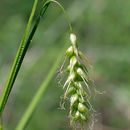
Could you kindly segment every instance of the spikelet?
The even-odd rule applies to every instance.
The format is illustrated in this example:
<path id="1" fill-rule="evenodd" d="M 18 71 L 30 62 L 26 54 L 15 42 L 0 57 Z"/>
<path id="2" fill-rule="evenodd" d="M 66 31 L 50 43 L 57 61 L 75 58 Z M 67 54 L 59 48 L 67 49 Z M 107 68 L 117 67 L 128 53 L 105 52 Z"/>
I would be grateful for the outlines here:
<path id="1" fill-rule="evenodd" d="M 63 89 L 65 89 L 64 100 L 67 99 L 69 99 L 70 103 L 70 110 L 69 115 L 71 122 L 71 124 L 76 124 L 78 121 L 81 125 L 85 120 L 87 122 L 91 117 L 91 113 L 92 107 L 89 100 L 90 100 L 91 94 L 91 90 L 89 85 L 88 72 L 87 66 L 82 63 L 85 62 L 86 62 L 87 65 L 90 65 L 87 59 L 78 49 L 77 43 L 76 40 L 76 35 L 72 33 L 70 35 L 71 46 L 67 49 L 66 54 L 65 62 L 68 62 L 69 66 L 68 64 L 66 68 L 67 70 L 68 77 L 67 79 L 63 86 Z M 62 71 L 64 67 L 64 65 L 63 64 L 60 70 Z"/>

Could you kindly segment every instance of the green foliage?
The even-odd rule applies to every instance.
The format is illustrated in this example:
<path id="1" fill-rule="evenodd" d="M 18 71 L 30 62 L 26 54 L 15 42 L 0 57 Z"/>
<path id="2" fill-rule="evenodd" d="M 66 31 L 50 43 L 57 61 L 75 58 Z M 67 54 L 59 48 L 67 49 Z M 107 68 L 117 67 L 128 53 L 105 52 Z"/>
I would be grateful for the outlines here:
<path id="1" fill-rule="evenodd" d="M 96 87 L 99 90 L 106 90 L 105 94 L 98 96 L 94 99 L 94 108 L 100 113 L 97 117 L 98 121 L 96 124 L 98 125 L 97 130 L 100 124 L 105 129 L 130 129 L 129 109 L 130 107 L 129 99 L 130 95 L 130 73 L 129 69 L 130 63 L 129 54 L 130 46 L 129 41 L 130 31 L 129 33 L 130 19 L 129 15 L 130 7 L 130 0 L 121 1 L 123 0 L 88 0 L 78 1 L 80 0 L 66 1 L 63 0 L 62 2 L 68 10 L 69 14 L 74 26 L 74 31 L 78 36 L 80 43 L 80 50 L 82 50 L 84 54 L 88 56 L 89 61 L 92 63 L 94 71 L 93 77 L 95 81 Z M 27 107 L 37 89 L 45 78 L 52 65 L 59 54 L 59 52 L 68 38 L 68 35 L 64 33 L 66 30 L 66 22 L 64 18 L 61 14 L 59 8 L 52 5 L 50 5 L 47 18 L 43 20 L 40 25 L 23 63 L 22 67 L 8 101 L 7 106 L 3 114 L 4 114 L 3 120 L 5 129 L 14 130 L 15 126 Z M 0 7 L 1 16 L 0 17 L 0 88 L 0 93 L 4 86 L 19 45 L 18 44 L 24 31 L 28 16 L 33 3 L 33 0 L 13 1 L 6 0 L 1 2 Z M 48 88 L 38 108 L 26 130 L 34 130 L 38 129 L 49 130 L 69 130 L 69 122 L 67 117 L 69 110 L 63 111 L 58 109 L 60 100 L 59 97 L 64 94 L 62 88 L 57 87 L 56 76 L 55 76 Z M 42 3 L 39 3 L 39 8 Z"/>
<path id="2" fill-rule="evenodd" d="M 14 62 L 10 73 L 4 89 L 0 100 L 0 119 L 2 116 L 2 114 L 7 101 L 9 96 L 14 83 L 16 78 L 21 65 L 24 57 L 26 53 L 28 46 L 27 42 L 28 43 L 27 41 L 26 43 L 28 35 L 31 25 L 34 15 L 38 1 L 39 0 L 35 0 L 34 3 L 30 17 L 28 21 L 27 27 L 26 27 L 24 35 L 20 44 L 20 46 L 17 52 L 16 57 L 14 60 Z"/>

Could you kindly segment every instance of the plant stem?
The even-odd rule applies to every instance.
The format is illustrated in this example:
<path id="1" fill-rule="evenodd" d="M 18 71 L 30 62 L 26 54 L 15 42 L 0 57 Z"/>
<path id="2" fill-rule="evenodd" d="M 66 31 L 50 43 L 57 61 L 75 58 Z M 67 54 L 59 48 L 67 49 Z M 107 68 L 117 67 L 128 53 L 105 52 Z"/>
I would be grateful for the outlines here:
<path id="1" fill-rule="evenodd" d="M 70 31 L 72 34 L 73 30 L 72 32 L 72 26 L 70 20 L 66 11 L 64 8 L 58 1 L 54 0 L 50 0 L 50 1 L 55 3 L 60 7 L 64 14 L 66 18 L 67 22 L 69 26 Z"/>
<path id="2" fill-rule="evenodd" d="M 14 83 L 16 79 L 16 78 L 21 66 L 26 53 L 31 42 L 37 28 L 39 24 L 41 18 L 44 14 L 45 13 L 48 6 L 49 6 L 50 2 L 54 2 L 58 4 L 64 13 L 65 15 L 70 28 L 71 33 L 72 31 L 72 29 L 71 24 L 69 20 L 68 16 L 66 12 L 61 4 L 54 0 L 48 0 L 44 2 L 41 9 L 40 14 L 36 20 L 33 28 L 29 36 L 29 38 L 28 36 L 33 18 L 34 16 L 35 11 L 37 6 L 38 0 L 35 0 L 34 3 L 30 17 L 26 28 L 25 31 L 24 35 L 20 44 L 20 46 L 17 53 L 10 73 L 6 84 L 1 97 L 0 102 L 0 119 L 1 117 L 6 104 L 11 91 Z M 46 87 L 49 81 L 49 76 L 47 81 L 45 81 L 45 85 Z M 50 73 L 51 76 L 51 73 L 54 73 L 54 71 L 56 67 L 51 69 L 53 70 Z M 55 64 L 54 66 L 56 66 Z M 28 37 L 28 40 L 27 38 Z M 43 90 L 44 92 L 44 89 Z M 37 101 L 38 103 L 38 100 Z"/>
<path id="3" fill-rule="evenodd" d="M 16 130 L 24 130 L 26 127 L 32 115 L 36 109 L 46 89 L 53 77 L 59 64 L 60 64 L 60 62 L 63 56 L 63 52 L 66 50 L 64 49 L 58 54 L 60 54 L 57 60 L 54 64 L 45 80 L 43 82 L 40 87 L 37 91 L 30 104 L 26 110 L 24 114 L 18 124 L 16 128 Z"/>
<path id="4" fill-rule="evenodd" d="M 59 65 L 60 61 L 61 61 L 63 53 L 65 50 L 63 49 L 60 54 L 58 58 L 56 63 L 54 64 L 49 73 L 47 77 L 38 90 L 32 100 L 30 104 L 23 115 L 16 128 L 16 130 L 24 130 L 26 127 L 32 115 L 36 109 L 46 89 L 54 75 L 58 65 Z M 72 31 L 72 27 L 68 16 L 65 10 L 62 5 L 58 2 L 54 0 L 49 0 L 44 4 L 43 9 L 43 11 L 41 10 L 40 16 L 37 19 L 33 29 L 30 35 L 30 38 L 33 34 L 34 35 L 36 28 L 37 28 L 41 17 L 40 17 L 42 13 L 48 6 L 51 3 L 49 2 L 53 2 L 55 3 L 61 8 L 64 13 L 66 17 L 66 19 L 68 23 L 70 30 L 71 33 Z"/>
<path id="5" fill-rule="evenodd" d="M 39 0 L 35 0 L 34 3 L 32 10 L 27 26 L 22 40 L 19 48 L 14 61 L 12 68 L 10 73 L 6 84 L 2 95 L 0 101 L 0 117 L 1 117 L 5 106 L 9 96 L 14 83 L 21 66 L 26 53 L 32 39 L 37 28 L 41 18 L 44 14 L 46 10 L 50 3 L 50 2 L 54 2 L 61 8 L 65 15 L 70 28 L 71 33 L 72 31 L 72 29 L 71 24 L 69 20 L 68 16 L 65 10 L 62 5 L 58 2 L 54 0 L 48 0 L 44 3 L 43 4 L 42 8 L 41 9 L 39 17 L 37 18 L 35 24 L 29 37 L 27 41 L 27 37 L 31 26 L 32 21 L 36 8 L 38 1 Z"/>
<path id="6" fill-rule="evenodd" d="M 26 28 L 25 31 L 24 35 L 20 44 L 20 46 L 16 55 L 11 71 L 8 78 L 7 82 L 3 91 L 3 93 L 0 100 L 0 117 L 1 117 L 5 106 L 11 91 L 13 85 L 17 76 L 18 72 L 20 68 L 24 57 L 27 49 L 27 42 L 26 42 L 28 35 L 31 25 L 34 15 L 35 11 L 37 6 L 38 0 L 35 0 L 33 6 L 29 20 Z"/>

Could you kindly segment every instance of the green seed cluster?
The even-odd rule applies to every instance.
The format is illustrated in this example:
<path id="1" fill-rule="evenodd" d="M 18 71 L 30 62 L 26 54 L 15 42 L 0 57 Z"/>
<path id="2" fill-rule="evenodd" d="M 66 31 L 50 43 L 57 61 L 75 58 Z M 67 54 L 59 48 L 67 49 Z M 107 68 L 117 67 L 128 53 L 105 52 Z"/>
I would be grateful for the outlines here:
<path id="1" fill-rule="evenodd" d="M 87 76 L 88 73 L 86 65 L 83 64 L 83 62 L 87 62 L 87 64 L 89 64 L 88 61 L 78 49 L 76 41 L 76 36 L 73 34 L 71 34 L 70 37 L 71 42 L 71 46 L 67 49 L 66 54 L 66 56 L 68 60 L 67 71 L 69 74 L 69 75 L 63 87 L 65 89 L 66 89 L 64 96 L 64 99 L 68 99 L 69 97 L 70 103 L 70 111 L 69 115 L 71 119 L 71 122 L 74 123 L 78 121 L 80 122 L 84 121 L 88 121 L 88 120 L 91 115 L 90 116 L 91 105 L 89 101 L 91 93 L 91 92 L 88 85 L 89 84 Z"/>

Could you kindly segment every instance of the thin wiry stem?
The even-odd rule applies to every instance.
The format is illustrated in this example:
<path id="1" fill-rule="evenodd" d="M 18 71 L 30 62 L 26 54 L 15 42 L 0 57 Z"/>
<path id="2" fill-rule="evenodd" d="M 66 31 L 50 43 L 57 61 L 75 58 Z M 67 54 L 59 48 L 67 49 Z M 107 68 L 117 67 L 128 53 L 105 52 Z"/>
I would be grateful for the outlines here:
<path id="1" fill-rule="evenodd" d="M 19 48 L 12 68 L 7 82 L 1 98 L 0 101 L 0 116 L 1 116 L 4 109 L 6 103 L 10 94 L 12 88 L 16 78 L 19 71 L 24 58 L 28 48 L 34 35 L 37 28 L 39 24 L 41 18 L 44 14 L 46 10 L 50 3 L 50 2 L 54 2 L 61 8 L 65 15 L 68 23 L 69 24 L 70 32 L 72 32 L 72 27 L 67 14 L 65 10 L 62 5 L 58 2 L 54 0 L 47 0 L 47 1 L 43 3 L 40 13 L 40 14 L 36 20 L 36 21 L 32 30 L 29 36 L 29 38 L 28 35 L 29 33 L 32 21 L 36 8 L 38 1 L 39 0 L 35 0 L 34 3 L 30 18 L 28 23 L 22 40 Z M 32 101 L 29 107 L 25 113 L 23 117 L 20 122 L 20 123 L 16 129 L 18 130 L 22 130 L 24 129 L 32 114 L 34 110 L 41 98 L 41 96 L 44 92 L 49 83 L 49 82 L 54 74 L 56 67 L 58 63 L 54 65 L 54 66 L 51 70 L 47 78 L 40 88 L 36 94 L 36 95 Z M 27 38 L 28 36 L 28 39 Z"/>
<path id="2" fill-rule="evenodd" d="M 54 0 L 49 0 L 52 2 L 56 3 L 62 10 L 65 16 L 69 26 L 71 34 L 73 31 L 72 30 L 72 26 L 70 20 L 66 11 L 64 8 L 58 1 Z"/>
<path id="3" fill-rule="evenodd" d="M 56 63 L 54 64 L 47 77 L 40 87 L 36 93 L 29 106 L 23 115 L 21 119 L 16 128 L 16 130 L 24 130 L 28 123 L 32 115 L 39 103 L 46 89 L 54 75 L 59 64 L 62 58 L 62 54 L 65 50 L 63 48 L 64 51 L 60 53 L 60 54 Z M 62 5 L 58 2 L 54 0 L 49 0 L 47 1 L 46 1 L 42 7 L 39 17 L 37 18 L 34 26 L 31 33 L 30 34 L 28 41 L 29 42 L 31 41 L 34 34 L 37 28 L 40 21 L 41 17 L 45 12 L 47 8 L 50 3 L 50 2 L 54 2 L 59 5 L 62 10 L 63 11 L 65 15 L 70 28 L 70 32 L 72 32 L 72 27 L 67 14 L 65 10 Z"/>
<path id="4" fill-rule="evenodd" d="M 62 5 L 58 2 L 54 0 L 48 0 L 44 3 L 43 4 L 42 9 L 41 9 L 39 17 L 37 18 L 35 24 L 29 37 L 27 41 L 28 34 L 31 26 L 32 21 L 36 8 L 38 1 L 39 0 L 35 0 L 34 3 L 32 10 L 27 26 L 22 40 L 16 56 L 14 62 L 8 79 L 6 84 L 2 95 L 0 101 L 0 117 L 1 117 L 5 106 L 11 91 L 16 78 L 21 66 L 26 53 L 31 41 L 38 26 L 41 18 L 44 14 L 46 10 L 50 3 L 50 2 L 54 2 L 61 8 L 65 15 L 70 28 L 71 33 L 72 31 L 72 27 L 70 21 L 66 12 Z"/>
<path id="5" fill-rule="evenodd" d="M 34 15 L 35 11 L 37 6 L 38 0 L 35 0 L 34 3 L 30 17 L 26 28 L 25 31 L 24 35 L 19 48 L 14 61 L 11 71 L 8 78 L 7 82 L 3 91 L 3 93 L 0 100 L 0 117 L 1 117 L 5 106 L 9 96 L 14 83 L 20 68 L 25 55 L 27 50 L 28 46 L 27 42 L 26 42 L 28 35 L 31 25 Z"/>

